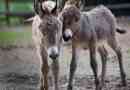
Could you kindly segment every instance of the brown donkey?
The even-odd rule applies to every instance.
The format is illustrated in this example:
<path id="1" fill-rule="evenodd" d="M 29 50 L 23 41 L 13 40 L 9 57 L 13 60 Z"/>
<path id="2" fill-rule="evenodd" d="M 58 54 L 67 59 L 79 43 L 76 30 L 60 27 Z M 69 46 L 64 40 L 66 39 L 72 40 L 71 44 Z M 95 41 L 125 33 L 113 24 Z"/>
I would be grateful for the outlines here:
<path id="1" fill-rule="evenodd" d="M 52 62 L 52 69 L 54 78 L 55 90 L 58 90 L 58 78 L 59 68 L 59 64 L 58 60 L 60 52 L 60 47 L 62 40 L 62 24 L 60 20 L 57 17 L 56 3 L 52 1 L 45 1 L 35 0 L 34 7 L 36 14 L 33 19 L 32 28 L 33 38 L 39 57 L 42 62 L 41 70 L 42 74 L 41 81 L 41 90 L 48 90 L 48 73 L 49 71 L 48 60 L 49 56 L 53 61 Z"/>
<path id="2" fill-rule="evenodd" d="M 70 39 L 72 40 L 72 60 L 70 66 L 70 72 L 69 81 L 68 90 L 72 90 L 74 73 L 75 73 L 77 65 L 78 53 L 78 48 L 82 48 L 87 49 L 88 47 L 90 54 L 90 64 L 94 74 L 96 87 L 96 90 L 101 90 L 104 83 L 104 80 L 106 71 L 106 67 L 107 55 L 108 55 L 107 51 L 104 46 L 104 42 L 105 42 L 116 52 L 119 62 L 120 71 L 122 82 L 122 83 L 125 87 L 126 83 L 126 75 L 124 71 L 122 60 L 122 54 L 121 49 L 118 45 L 116 39 L 116 32 L 121 33 L 125 33 L 125 30 L 124 30 L 117 26 L 117 24 L 114 16 L 109 9 L 102 5 L 98 6 L 94 9 L 91 10 L 87 12 L 80 12 L 80 10 L 74 5 L 72 5 L 66 4 L 63 10 L 62 11 L 60 18 L 62 20 L 63 24 L 63 30 L 62 32 L 63 38 L 66 42 L 67 41 Z M 98 72 L 97 64 L 96 59 L 96 49 L 100 53 L 102 61 L 102 69 L 101 78 L 101 82 L 100 82 L 97 74 Z"/>

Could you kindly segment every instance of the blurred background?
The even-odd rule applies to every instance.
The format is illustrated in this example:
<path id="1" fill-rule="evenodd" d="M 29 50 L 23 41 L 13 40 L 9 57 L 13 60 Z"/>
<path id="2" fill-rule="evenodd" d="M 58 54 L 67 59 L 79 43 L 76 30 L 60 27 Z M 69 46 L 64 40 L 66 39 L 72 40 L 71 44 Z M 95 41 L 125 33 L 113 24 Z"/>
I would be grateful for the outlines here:
<path id="1" fill-rule="evenodd" d="M 12 41 L 8 39 L 23 38 L 24 38 L 23 42 L 24 41 L 25 43 L 27 39 L 27 41 L 28 43 L 30 39 L 28 38 L 31 38 L 31 26 L 30 28 L 31 23 L 25 23 L 26 20 L 31 17 L 34 16 L 33 4 L 33 0 L 0 0 L 0 31 L 9 31 L 8 34 L 7 32 L 8 36 L 7 38 L 5 32 L 1 32 L 2 36 L 1 34 L 0 37 L 2 37 L 2 40 L 0 40 L 0 43 L 4 44 L 4 41 L 10 42 L 11 43 Z M 105 5 L 112 10 L 112 11 L 116 16 L 120 17 L 124 16 L 128 18 L 129 20 L 130 12 L 130 0 L 80 0 L 73 0 L 76 1 L 80 1 L 80 5 L 82 10 L 86 11 L 91 9 L 98 5 L 103 4 Z M 61 9 L 63 7 L 66 0 L 57 0 L 58 5 Z M 18 33 L 16 32 L 20 31 L 23 33 Z M 17 40 L 13 40 L 14 43 Z M 15 33 L 11 31 L 16 31 Z M 10 35 L 12 36 L 9 37 L 9 35 Z M 52 0 L 54 1 L 56 0 Z M 4 39 L 5 37 L 5 41 Z M 26 40 L 25 39 L 26 38 Z"/>
<path id="2" fill-rule="evenodd" d="M 0 24 L 6 24 L 4 23 L 8 24 L 16 22 L 22 23 L 22 20 L 30 17 L 34 15 L 33 6 L 33 0 L 0 0 Z M 83 10 L 86 10 L 93 6 L 99 5 L 101 4 L 105 5 L 111 9 L 115 15 L 119 16 L 120 15 L 130 15 L 130 1 L 128 0 L 81 0 L 81 5 L 83 8 Z M 57 0 L 58 1 L 58 5 L 61 7 L 63 7 L 64 3 L 68 0 Z M 80 0 L 76 0 L 74 1 L 78 1 Z M 54 1 L 56 0 L 54 0 L 52 0 Z"/>

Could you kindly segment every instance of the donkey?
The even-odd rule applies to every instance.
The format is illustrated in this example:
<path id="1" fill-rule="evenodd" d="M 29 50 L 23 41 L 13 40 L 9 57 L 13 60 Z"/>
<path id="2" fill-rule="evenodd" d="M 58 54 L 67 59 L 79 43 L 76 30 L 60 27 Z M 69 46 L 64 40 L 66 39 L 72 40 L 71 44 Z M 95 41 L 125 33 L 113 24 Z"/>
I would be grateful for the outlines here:
<path id="1" fill-rule="evenodd" d="M 32 37 L 34 41 L 39 57 L 42 62 L 41 70 L 42 74 L 41 81 L 41 85 L 40 89 L 43 90 L 48 90 L 48 74 L 49 70 L 48 59 L 51 58 L 52 60 L 52 70 L 54 78 L 55 88 L 55 90 L 58 90 L 58 80 L 59 68 L 59 64 L 58 60 L 60 53 L 60 48 L 62 40 L 62 24 L 60 20 L 58 19 L 57 14 L 56 3 L 52 1 L 41 1 L 35 0 L 34 7 L 36 14 L 33 19 L 32 28 Z"/>
<path id="2" fill-rule="evenodd" d="M 106 72 L 106 67 L 107 55 L 108 55 L 107 51 L 105 47 L 105 43 L 109 45 L 115 52 L 117 55 L 119 61 L 119 65 L 122 82 L 122 83 L 125 87 L 126 83 L 126 75 L 123 66 L 122 59 L 122 55 L 121 48 L 119 47 L 115 37 L 117 32 L 121 34 L 125 33 L 126 31 L 127 30 L 123 29 L 117 25 L 115 17 L 109 9 L 102 5 L 98 6 L 95 8 L 87 12 L 82 12 L 74 5 L 70 4 L 66 4 L 63 10 L 62 10 L 60 19 L 62 20 L 63 25 L 63 29 L 62 33 L 64 41 L 72 40 L 72 60 L 70 66 L 70 72 L 69 79 L 68 90 L 72 90 L 73 87 L 72 86 L 73 82 L 74 74 L 76 70 L 78 57 L 78 49 L 80 48 L 85 49 L 89 49 L 90 59 L 90 63 L 92 70 L 94 74 L 95 80 L 96 90 L 101 90 L 103 85 L 104 85 L 104 80 Z M 98 71 L 96 59 L 96 52 L 97 50 L 100 54 L 102 62 L 102 66 L 101 81 L 99 80 L 98 75 Z"/>

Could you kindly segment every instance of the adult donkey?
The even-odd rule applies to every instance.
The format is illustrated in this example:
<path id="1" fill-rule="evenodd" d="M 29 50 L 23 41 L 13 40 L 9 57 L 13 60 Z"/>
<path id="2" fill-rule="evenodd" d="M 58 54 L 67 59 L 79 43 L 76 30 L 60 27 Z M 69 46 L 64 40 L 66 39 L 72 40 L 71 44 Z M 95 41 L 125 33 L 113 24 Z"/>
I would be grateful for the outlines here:
<path id="1" fill-rule="evenodd" d="M 126 85 L 126 75 L 123 68 L 122 58 L 122 54 L 121 49 L 118 45 L 116 39 L 116 32 L 121 33 L 125 33 L 125 30 L 119 27 L 118 26 L 116 22 L 115 18 L 111 11 L 109 9 L 102 5 L 98 6 L 90 11 L 86 12 L 80 12 L 80 10 L 74 5 L 66 4 L 63 10 L 62 9 L 61 17 L 60 17 L 63 22 L 63 32 L 62 34 L 65 41 L 68 41 L 70 38 L 72 41 L 72 60 L 70 66 L 70 72 L 69 81 L 68 90 L 72 90 L 72 83 L 75 71 L 76 71 L 78 55 L 79 55 L 78 50 L 78 48 L 82 48 L 87 49 L 88 47 L 90 54 L 90 64 L 94 74 L 96 87 L 96 90 L 101 90 L 104 83 L 104 79 L 106 71 L 107 52 L 104 45 L 106 43 L 115 51 L 118 57 L 119 62 L 120 72 L 123 86 L 124 85 Z M 101 84 L 98 77 L 98 71 L 96 59 L 96 50 L 98 50 L 101 56 L 102 62 L 102 67 L 101 80 Z"/>
<path id="2" fill-rule="evenodd" d="M 58 60 L 60 52 L 60 47 L 62 39 L 62 25 L 61 21 L 57 18 L 57 10 L 56 8 L 57 6 L 55 2 L 51 1 L 35 0 L 34 5 L 34 7 L 36 14 L 33 19 L 32 28 L 33 38 L 37 51 L 38 55 L 42 62 L 41 70 L 42 74 L 41 81 L 41 90 L 48 90 L 48 73 L 49 71 L 48 60 L 49 56 L 53 61 L 52 62 L 52 69 L 54 77 L 55 89 L 56 90 L 58 90 L 58 81 L 59 65 Z"/>

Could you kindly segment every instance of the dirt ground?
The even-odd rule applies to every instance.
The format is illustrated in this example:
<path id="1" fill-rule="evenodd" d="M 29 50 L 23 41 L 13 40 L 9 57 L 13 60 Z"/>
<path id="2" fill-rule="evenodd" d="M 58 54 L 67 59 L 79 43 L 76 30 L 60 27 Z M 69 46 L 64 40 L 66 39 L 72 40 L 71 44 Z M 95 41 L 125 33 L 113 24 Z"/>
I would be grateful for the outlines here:
<path id="1" fill-rule="evenodd" d="M 0 49 L 0 90 L 39 90 L 40 70 L 40 66 L 41 62 L 38 58 L 37 56 L 34 48 L 26 46 L 22 47 L 18 47 L 10 46 L 11 47 L 1 48 Z M 130 90 L 130 18 L 126 18 L 122 17 L 123 18 L 118 19 L 120 27 L 121 26 L 122 26 L 127 29 L 127 33 L 123 35 L 117 34 L 117 38 L 119 43 L 122 48 L 123 56 L 123 62 L 125 70 L 127 77 L 127 81 L 128 85 L 126 87 L 122 87 L 120 84 L 120 76 L 118 62 L 114 52 L 108 47 L 109 55 L 107 65 L 107 71 L 106 78 L 105 82 L 106 84 L 103 89 L 104 90 Z M 80 54 L 80 57 L 78 61 L 78 67 L 75 75 L 74 82 L 74 90 L 94 90 L 95 86 L 94 85 L 94 79 L 92 71 L 89 64 L 90 60 L 89 61 L 88 51 L 83 51 L 81 50 L 79 54 Z M 63 46 L 62 49 L 60 58 L 59 63 L 60 61 L 60 77 L 59 84 L 60 90 L 67 90 L 68 79 L 69 71 L 69 67 L 71 59 L 71 50 L 69 46 Z M 99 70 L 99 74 L 100 76 L 101 68 L 101 61 L 99 56 L 98 54 L 97 58 Z M 50 90 L 53 90 L 53 86 L 51 74 L 51 70 L 49 80 Z M 49 60 L 49 63 L 51 63 L 51 60 Z"/>

